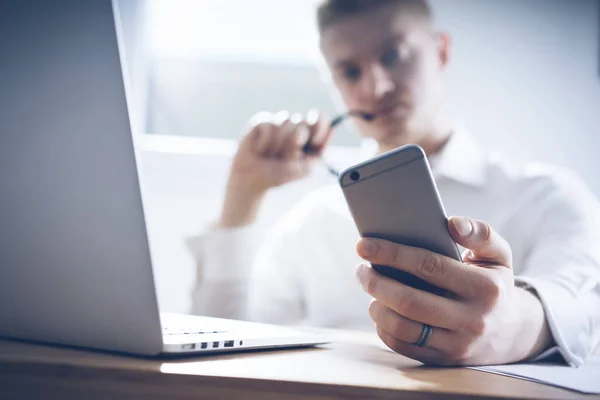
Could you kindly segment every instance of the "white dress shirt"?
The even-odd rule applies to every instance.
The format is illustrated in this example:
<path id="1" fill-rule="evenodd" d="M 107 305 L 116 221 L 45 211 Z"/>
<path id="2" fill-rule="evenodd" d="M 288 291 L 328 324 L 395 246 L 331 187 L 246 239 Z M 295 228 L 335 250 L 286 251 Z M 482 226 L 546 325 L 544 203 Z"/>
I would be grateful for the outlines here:
<path id="1" fill-rule="evenodd" d="M 520 164 L 484 149 L 463 129 L 457 129 L 442 151 L 429 160 L 447 214 L 472 217 L 487 222 L 511 244 L 516 284 L 533 289 L 541 300 L 558 351 L 570 365 L 579 366 L 600 341 L 600 206 L 586 185 L 574 174 L 566 170 L 539 164 Z M 197 283 L 193 293 L 192 312 L 196 314 L 283 324 L 305 324 L 324 327 L 375 330 L 366 308 L 371 299 L 355 280 L 355 267 L 362 261 L 355 252 L 358 233 L 339 187 L 333 184 L 307 195 L 265 236 L 260 235 L 250 226 L 228 230 L 208 229 L 187 242 L 197 261 Z"/>

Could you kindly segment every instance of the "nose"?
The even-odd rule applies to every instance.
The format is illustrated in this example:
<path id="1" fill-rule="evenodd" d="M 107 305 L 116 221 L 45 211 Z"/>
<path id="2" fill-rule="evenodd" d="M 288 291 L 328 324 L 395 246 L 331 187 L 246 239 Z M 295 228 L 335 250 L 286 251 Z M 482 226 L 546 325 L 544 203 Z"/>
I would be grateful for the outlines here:
<path id="1" fill-rule="evenodd" d="M 365 94 L 377 101 L 385 97 L 396 89 L 396 85 L 390 72 L 381 66 L 375 64 L 370 70 L 364 80 L 365 86 Z"/>

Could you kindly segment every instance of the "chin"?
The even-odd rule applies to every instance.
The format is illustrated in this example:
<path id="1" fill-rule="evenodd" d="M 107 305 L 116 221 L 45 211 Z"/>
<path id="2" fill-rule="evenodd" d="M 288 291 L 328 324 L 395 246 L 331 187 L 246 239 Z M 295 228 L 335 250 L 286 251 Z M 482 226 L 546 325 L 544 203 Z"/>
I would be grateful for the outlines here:
<path id="1" fill-rule="evenodd" d="M 373 125 L 370 129 L 364 131 L 366 137 L 373 139 L 383 144 L 396 144 L 401 145 L 406 143 L 409 138 L 408 129 L 408 121 L 404 119 L 396 119 Z"/>

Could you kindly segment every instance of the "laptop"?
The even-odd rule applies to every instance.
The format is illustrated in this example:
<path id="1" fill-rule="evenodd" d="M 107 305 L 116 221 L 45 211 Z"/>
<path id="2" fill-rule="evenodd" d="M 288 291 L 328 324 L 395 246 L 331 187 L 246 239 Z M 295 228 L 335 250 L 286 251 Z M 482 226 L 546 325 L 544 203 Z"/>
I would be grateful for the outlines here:
<path id="1" fill-rule="evenodd" d="M 249 322 L 159 313 L 137 169 L 134 144 L 127 103 L 121 53 L 118 8 L 109 0 L 61 0 L 51 1 L 9 0 L 0 2 L 0 192 L 0 336 L 150 356 L 171 353 L 205 353 L 266 348 L 310 346 L 327 342 L 325 338 L 302 330 Z"/>

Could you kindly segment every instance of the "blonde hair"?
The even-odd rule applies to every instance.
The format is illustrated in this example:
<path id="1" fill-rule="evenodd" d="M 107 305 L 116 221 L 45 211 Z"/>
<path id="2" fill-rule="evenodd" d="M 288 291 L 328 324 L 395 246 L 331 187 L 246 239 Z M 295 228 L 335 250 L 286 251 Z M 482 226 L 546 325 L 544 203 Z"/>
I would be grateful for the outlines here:
<path id="1" fill-rule="evenodd" d="M 317 27 L 320 34 L 328 27 L 336 22 L 351 16 L 358 15 L 370 12 L 387 5 L 397 5 L 410 12 L 430 20 L 433 18 L 431 8 L 426 0 L 324 0 L 318 5 L 317 12 Z"/>

